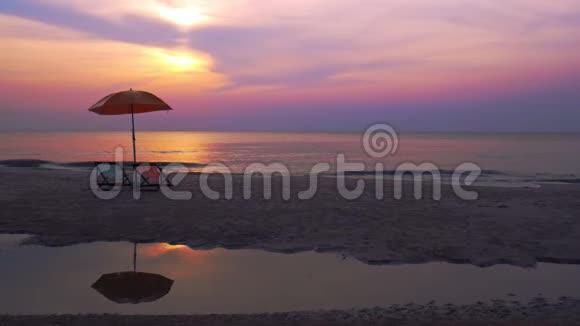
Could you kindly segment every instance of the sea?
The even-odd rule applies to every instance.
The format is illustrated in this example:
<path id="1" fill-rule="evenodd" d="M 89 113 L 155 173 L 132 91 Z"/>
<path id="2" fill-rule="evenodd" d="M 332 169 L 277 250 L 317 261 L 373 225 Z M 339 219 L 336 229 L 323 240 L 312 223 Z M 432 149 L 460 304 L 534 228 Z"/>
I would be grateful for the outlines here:
<path id="1" fill-rule="evenodd" d="M 193 170 L 198 170 L 217 164 L 223 164 L 234 173 L 240 173 L 254 163 L 268 164 L 283 163 L 293 175 L 306 175 L 317 163 L 329 163 L 331 172 L 337 170 L 337 157 L 342 156 L 345 162 L 364 163 L 364 172 L 358 171 L 350 173 L 371 173 L 378 168 L 388 174 L 404 163 L 432 163 L 444 173 L 455 170 L 461 163 L 473 163 L 480 167 L 488 178 L 508 182 L 546 181 L 572 183 L 580 183 L 580 133 L 559 134 L 461 133 L 398 133 L 396 137 L 385 138 L 383 143 L 389 151 L 381 152 L 365 145 L 373 141 L 365 138 L 363 133 L 268 132 L 137 131 L 136 136 L 136 155 L 139 162 L 181 163 Z M 48 168 L 81 168 L 90 166 L 96 161 L 114 161 L 116 149 L 122 152 L 122 161 L 133 161 L 131 132 L 9 132 L 0 134 L 0 165 L 7 166 L 37 165 Z"/>

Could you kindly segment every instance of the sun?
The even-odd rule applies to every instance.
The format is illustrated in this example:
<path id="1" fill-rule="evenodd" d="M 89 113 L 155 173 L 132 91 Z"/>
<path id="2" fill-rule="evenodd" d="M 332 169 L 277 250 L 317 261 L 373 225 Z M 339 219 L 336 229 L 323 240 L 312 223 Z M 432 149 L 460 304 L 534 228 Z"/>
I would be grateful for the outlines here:
<path id="1" fill-rule="evenodd" d="M 161 7 L 159 10 L 159 15 L 163 18 L 177 25 L 185 27 L 190 27 L 194 25 L 197 25 L 207 20 L 207 17 L 202 14 L 197 8 L 189 7 L 184 8 L 168 7 Z"/>
<path id="2" fill-rule="evenodd" d="M 161 53 L 160 56 L 162 60 L 171 70 L 182 71 L 189 71 L 206 72 L 206 63 L 202 60 L 188 54 L 174 53 Z"/>
<path id="3" fill-rule="evenodd" d="M 175 55 L 165 54 L 165 59 L 168 63 L 177 67 L 185 69 L 192 68 L 196 65 L 197 61 L 194 57 L 189 56 L 185 55 Z"/>
<path id="4" fill-rule="evenodd" d="M 191 71 L 204 72 L 208 71 L 209 62 L 202 56 L 194 55 L 185 51 L 170 51 L 162 49 L 151 49 L 147 51 L 154 59 L 157 63 L 172 71 Z"/>

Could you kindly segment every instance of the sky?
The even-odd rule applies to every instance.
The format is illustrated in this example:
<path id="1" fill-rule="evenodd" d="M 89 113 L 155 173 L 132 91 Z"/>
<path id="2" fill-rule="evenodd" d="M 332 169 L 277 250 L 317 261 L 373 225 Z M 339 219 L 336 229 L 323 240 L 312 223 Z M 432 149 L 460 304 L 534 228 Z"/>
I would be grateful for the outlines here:
<path id="1" fill-rule="evenodd" d="M 0 131 L 29 130 L 93 130 L 126 128 L 127 119 L 120 117 L 100 117 L 86 110 L 107 94 L 131 88 L 153 92 L 175 108 L 173 112 L 138 115 L 137 122 L 142 129 L 161 130 L 295 130 L 356 131 L 376 122 L 385 122 L 401 130 L 438 131 L 579 132 L 580 125 L 580 0 L 217 0 L 207 1 L 185 0 L 1 0 L 0 8 Z"/>

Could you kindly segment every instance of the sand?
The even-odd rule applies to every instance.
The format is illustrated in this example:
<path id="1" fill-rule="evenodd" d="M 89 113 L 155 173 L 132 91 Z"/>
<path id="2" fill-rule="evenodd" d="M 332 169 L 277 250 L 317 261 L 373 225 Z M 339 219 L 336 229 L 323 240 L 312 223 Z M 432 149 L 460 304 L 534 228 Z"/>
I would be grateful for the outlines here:
<path id="1" fill-rule="evenodd" d="M 0 233 L 23 233 L 35 235 L 27 243 L 60 246 L 96 241 L 168 242 L 174 244 L 185 244 L 193 248 L 251 248 L 287 253 L 309 250 L 341 252 L 369 264 L 414 263 L 441 261 L 488 266 L 505 263 L 521 266 L 534 266 L 537 262 L 580 263 L 580 185 L 545 185 L 539 188 L 477 188 L 480 198 L 475 201 L 464 201 L 457 198 L 447 185 L 443 188 L 441 201 L 413 199 L 411 187 L 407 187 L 402 200 L 394 200 L 389 186 L 385 190 L 385 199 L 377 200 L 374 195 L 374 184 L 368 179 L 365 193 L 357 200 L 345 200 L 336 192 L 336 179 L 329 177 L 320 179 L 319 190 L 313 200 L 300 201 L 295 194 L 309 186 L 306 177 L 292 177 L 292 199 L 287 201 L 281 198 L 279 187 L 280 179 L 274 179 L 274 191 L 272 200 L 260 199 L 261 190 L 258 181 L 254 185 L 255 196 L 250 201 L 242 198 L 242 177 L 234 176 L 234 199 L 208 200 L 198 190 L 198 175 L 191 175 L 175 190 L 194 190 L 193 199 L 181 201 L 168 200 L 161 192 L 143 192 L 140 200 L 134 200 L 130 190 L 124 190 L 118 198 L 107 201 L 96 198 L 89 189 L 88 171 L 51 170 L 31 167 L 0 167 Z M 546 320 L 576 323 L 580 314 L 578 301 L 571 300 L 554 304 L 540 303 L 524 307 L 490 308 L 486 306 L 434 307 L 415 306 L 411 309 L 401 310 L 399 316 L 387 308 L 378 308 L 365 311 L 319 312 L 234 316 L 176 316 L 159 321 L 158 317 L 84 316 L 0 317 L 0 325 L 42 325 L 46 324 L 79 325 L 113 324 L 177 325 L 181 324 L 212 325 L 216 324 L 257 325 L 267 323 L 285 325 L 366 324 L 380 324 L 397 319 L 407 320 L 412 324 L 432 320 L 446 322 L 464 320 L 486 324 L 504 321 L 499 314 L 503 310 L 513 322 Z M 218 190 L 224 185 L 218 176 L 209 178 L 213 189 Z M 477 315 L 480 308 L 488 312 Z"/>
<path id="2" fill-rule="evenodd" d="M 34 234 L 29 243 L 58 246 L 95 241 L 113 241 L 166 242 L 197 247 L 253 248 L 279 252 L 297 252 L 305 250 L 337 251 L 371 264 L 441 261 L 488 266 L 499 263 L 508 263 L 520 266 L 532 266 L 537 262 L 580 263 L 580 185 L 549 185 L 536 189 L 478 187 L 480 198 L 475 201 L 464 201 L 457 198 L 448 186 L 444 187 L 441 201 L 413 199 L 411 187 L 407 187 L 402 200 L 393 200 L 392 189 L 385 189 L 385 199 L 376 200 L 373 186 L 368 179 L 366 190 L 361 199 L 347 201 L 336 192 L 336 179 L 321 178 L 317 195 L 311 200 L 301 201 L 294 194 L 289 201 L 283 201 L 276 185 L 281 179 L 274 179 L 274 192 L 271 200 L 261 199 L 260 180 L 254 184 L 255 196 L 250 201 L 242 198 L 242 177 L 234 177 L 234 199 L 208 200 L 197 190 L 191 200 L 177 201 L 168 199 L 159 192 L 143 192 L 140 200 L 134 200 L 128 188 L 115 199 L 107 201 L 95 197 L 89 188 L 87 171 L 52 170 L 35 168 L 0 168 L 0 206 L 0 232 Z M 198 189 L 197 176 L 193 174 L 175 189 Z M 307 178 L 294 176 L 292 194 L 307 188 Z M 223 185 L 221 177 L 209 180 L 215 190 Z"/>
<path id="3" fill-rule="evenodd" d="M 252 326 L 269 325 L 284 326 L 288 325 L 305 326 L 314 325 L 318 326 L 327 325 L 479 325 L 483 326 L 494 325 L 580 325 L 580 301 L 562 297 L 558 302 L 548 303 L 538 298 L 526 304 L 498 301 L 491 303 L 478 303 L 471 305 L 439 305 L 433 304 L 419 305 L 415 304 L 397 305 L 381 308 L 300 312 L 236 315 L 155 316 L 99 315 L 0 316 L 0 326 L 18 326 L 55 325 L 66 326 L 121 325 L 166 326 L 189 325 L 204 326 L 237 325 Z"/>

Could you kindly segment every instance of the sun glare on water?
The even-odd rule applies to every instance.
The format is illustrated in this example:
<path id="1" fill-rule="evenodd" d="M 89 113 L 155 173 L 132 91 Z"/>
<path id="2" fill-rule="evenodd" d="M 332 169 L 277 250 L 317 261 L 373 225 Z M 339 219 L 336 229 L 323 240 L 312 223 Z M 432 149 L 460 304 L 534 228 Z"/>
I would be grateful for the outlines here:
<path id="1" fill-rule="evenodd" d="M 162 245 L 164 250 L 168 251 L 175 250 L 186 250 L 190 248 L 185 245 L 173 245 L 165 243 L 163 244 Z"/>
<path id="2" fill-rule="evenodd" d="M 155 257 L 170 253 L 171 252 L 193 253 L 193 251 L 188 247 L 184 245 L 173 245 L 165 243 L 160 243 L 156 244 L 147 244 L 141 245 L 141 248 L 139 250 L 141 255 L 149 257 Z"/>

